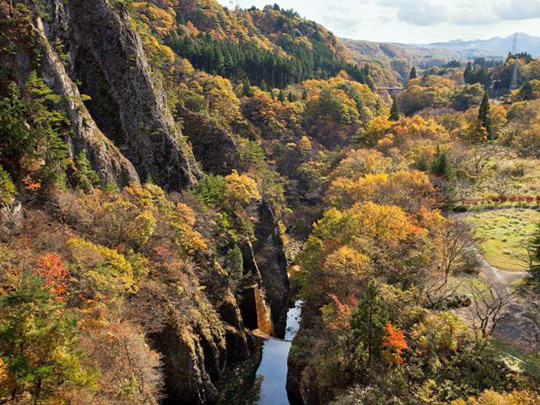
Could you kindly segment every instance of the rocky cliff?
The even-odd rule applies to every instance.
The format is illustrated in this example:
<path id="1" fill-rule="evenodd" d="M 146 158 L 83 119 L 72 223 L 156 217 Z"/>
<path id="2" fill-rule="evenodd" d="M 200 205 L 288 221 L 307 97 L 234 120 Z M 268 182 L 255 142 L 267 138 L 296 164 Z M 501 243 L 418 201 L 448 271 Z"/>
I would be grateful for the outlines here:
<path id="1" fill-rule="evenodd" d="M 129 19 L 129 15 L 125 8 L 105 0 L 87 1 L 71 0 L 67 2 L 52 0 L 45 2 L 48 13 L 44 23 L 44 35 L 51 41 L 60 41 L 65 55 L 65 63 L 71 79 L 78 82 L 80 91 L 91 98 L 86 103 L 89 112 L 101 130 L 133 165 L 141 179 L 152 177 L 156 183 L 170 190 L 179 190 L 196 183 L 201 174 L 190 147 L 174 120 L 166 102 L 165 92 L 160 86 L 159 79 L 153 75 L 140 38 Z"/>

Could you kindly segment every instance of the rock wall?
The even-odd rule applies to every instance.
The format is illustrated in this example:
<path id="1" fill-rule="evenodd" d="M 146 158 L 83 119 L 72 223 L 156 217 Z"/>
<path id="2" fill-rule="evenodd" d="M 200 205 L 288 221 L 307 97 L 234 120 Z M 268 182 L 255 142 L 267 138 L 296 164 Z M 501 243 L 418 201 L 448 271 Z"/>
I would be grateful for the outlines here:
<path id="1" fill-rule="evenodd" d="M 94 0 L 90 2 L 85 0 L 48 0 L 50 12 L 45 24 L 47 35 L 61 39 L 66 53 L 68 69 L 72 79 L 78 81 L 81 92 L 92 97 L 86 104 L 90 114 L 101 130 L 133 165 L 141 179 L 151 177 L 159 185 L 169 190 L 180 190 L 197 182 L 201 172 L 192 154 L 190 146 L 177 126 L 167 106 L 165 91 L 158 85 L 160 81 L 153 76 L 140 37 L 132 27 L 127 11 L 120 5 L 114 6 L 107 0 Z"/>
<path id="2" fill-rule="evenodd" d="M 271 310 L 274 327 L 274 336 L 279 337 L 284 336 L 285 331 L 288 306 L 289 290 L 289 281 L 287 273 L 287 265 L 283 242 L 280 232 L 277 219 L 272 211 L 270 204 L 265 201 L 259 207 L 258 213 L 259 220 L 256 226 L 255 231 L 256 240 L 253 244 L 253 249 L 257 262 L 257 266 L 261 276 L 266 297 L 270 306 Z"/>

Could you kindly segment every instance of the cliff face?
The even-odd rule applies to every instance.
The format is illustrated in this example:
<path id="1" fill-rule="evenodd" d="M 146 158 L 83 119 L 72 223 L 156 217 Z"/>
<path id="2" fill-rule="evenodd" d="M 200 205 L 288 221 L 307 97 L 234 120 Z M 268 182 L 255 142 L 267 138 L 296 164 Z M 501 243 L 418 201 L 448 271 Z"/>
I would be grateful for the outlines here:
<path id="1" fill-rule="evenodd" d="M 254 254 L 257 259 L 257 263 L 262 279 L 264 288 L 269 305 L 270 305 L 275 335 L 279 337 L 283 336 L 285 332 L 289 292 L 289 282 L 287 272 L 287 266 L 283 243 L 278 226 L 277 221 L 268 202 L 263 202 L 259 208 L 259 221 L 256 226 L 255 232 L 256 240 L 253 245 Z"/>
<path id="2" fill-rule="evenodd" d="M 0 52 L 0 65 L 10 68 L 19 85 L 25 82 L 31 71 L 38 70 L 34 59 L 39 53 L 40 61 L 39 71 L 41 75 L 54 92 L 62 97 L 62 106 L 71 125 L 72 137 L 68 140 L 73 155 L 78 154 L 81 150 L 85 151 L 93 166 L 100 174 L 103 184 L 109 182 L 123 186 L 132 181 L 139 183 L 139 176 L 131 163 L 118 149 L 111 140 L 104 135 L 84 105 L 78 88 L 68 74 L 64 65 L 57 54 L 53 49 L 46 32 L 43 22 L 40 18 L 36 18 L 31 21 L 26 36 L 16 32 L 12 33 L 17 41 L 17 45 L 13 47 L 13 52 Z M 8 18 L 8 15 L 2 15 L 1 18 Z M 4 47 L 9 48 L 9 44 L 3 44 Z M 58 11 L 63 10 L 63 7 L 59 6 Z"/>
<path id="3" fill-rule="evenodd" d="M 156 183 L 169 190 L 180 190 L 195 183 L 201 174 L 190 147 L 177 127 L 166 103 L 165 91 L 158 86 L 158 81 L 153 77 L 139 36 L 131 26 L 127 12 L 121 7 L 114 7 L 106 0 L 87 1 L 81 0 L 60 1 L 48 0 L 49 15 L 45 23 L 45 31 L 49 36 L 61 39 L 67 56 L 67 63 L 70 76 L 79 83 L 81 92 L 92 97 L 86 104 L 97 125 L 133 165 L 141 179 L 152 177 Z"/>

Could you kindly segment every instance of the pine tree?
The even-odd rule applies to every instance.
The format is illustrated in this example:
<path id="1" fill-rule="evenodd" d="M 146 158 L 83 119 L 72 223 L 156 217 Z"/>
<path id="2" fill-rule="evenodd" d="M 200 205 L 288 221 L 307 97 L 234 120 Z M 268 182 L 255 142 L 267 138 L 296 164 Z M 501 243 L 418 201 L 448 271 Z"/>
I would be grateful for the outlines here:
<path id="1" fill-rule="evenodd" d="M 281 103 L 285 102 L 285 95 L 283 91 L 284 90 L 280 90 L 279 94 L 278 95 L 278 101 L 283 102 Z"/>
<path id="2" fill-rule="evenodd" d="M 489 98 L 487 92 L 485 92 L 480 106 L 478 118 L 481 127 L 487 134 L 487 140 L 491 140 L 495 139 L 495 135 L 492 126 L 492 122 L 491 118 Z"/>
<path id="3" fill-rule="evenodd" d="M 307 101 L 308 95 L 307 89 L 304 88 L 304 89 L 302 93 L 302 101 Z"/>
<path id="4" fill-rule="evenodd" d="M 294 94 L 290 92 L 287 96 L 287 100 L 290 102 L 294 102 L 296 101 L 296 97 L 295 94 Z"/>
<path id="5" fill-rule="evenodd" d="M 450 181 L 454 177 L 454 173 L 452 165 L 446 153 L 446 152 L 440 150 L 440 147 L 437 147 L 437 152 L 435 157 L 430 168 L 430 172 L 435 175 Z"/>
<path id="6" fill-rule="evenodd" d="M 265 80 L 264 79 L 261 81 L 261 85 L 260 87 L 262 91 L 267 92 L 268 90 L 268 86 Z"/>
<path id="7" fill-rule="evenodd" d="M 520 90 L 520 96 L 522 100 L 531 100 L 534 98 L 533 93 L 533 88 L 530 82 L 531 81 L 527 81 Z"/>
<path id="8" fill-rule="evenodd" d="M 398 100 L 395 94 L 392 98 L 393 102 L 391 107 L 389 119 L 391 121 L 399 121 L 401 114 L 400 112 Z"/>
<path id="9" fill-rule="evenodd" d="M 247 97 L 252 97 L 254 93 L 253 92 L 249 78 L 246 75 L 243 80 L 243 95 Z"/>
<path id="10" fill-rule="evenodd" d="M 367 353 L 367 363 L 371 364 L 373 357 L 378 357 L 380 354 L 385 335 L 385 326 L 388 321 L 388 311 L 380 295 L 380 291 L 376 280 L 372 279 L 367 285 L 357 307 L 354 311 L 351 323 L 351 327 L 355 335 L 363 343 Z"/>
<path id="11" fill-rule="evenodd" d="M 425 156 L 420 156 L 416 161 L 414 166 L 416 170 L 426 172 L 429 170 L 429 166 L 427 160 Z"/>
<path id="12" fill-rule="evenodd" d="M 99 184 L 100 179 L 98 175 L 92 168 L 91 164 L 86 155 L 85 150 L 81 150 L 79 154 L 75 157 L 75 168 L 76 170 L 74 176 L 73 176 L 76 182 L 77 187 L 87 192 L 88 192 Z"/>
<path id="13" fill-rule="evenodd" d="M 412 80 L 417 78 L 417 71 L 415 66 L 413 66 L 410 72 L 409 79 L 410 80 Z"/>
<path id="14" fill-rule="evenodd" d="M 540 286 L 540 223 L 537 223 L 535 231 L 529 243 L 528 249 L 529 255 L 529 263 L 530 261 L 529 270 L 530 276 L 532 282 L 538 286 Z"/>
<path id="15" fill-rule="evenodd" d="M 472 84 L 472 83 L 474 79 L 473 75 L 474 75 L 471 62 L 468 62 L 466 68 L 464 72 L 464 80 L 466 84 Z"/>

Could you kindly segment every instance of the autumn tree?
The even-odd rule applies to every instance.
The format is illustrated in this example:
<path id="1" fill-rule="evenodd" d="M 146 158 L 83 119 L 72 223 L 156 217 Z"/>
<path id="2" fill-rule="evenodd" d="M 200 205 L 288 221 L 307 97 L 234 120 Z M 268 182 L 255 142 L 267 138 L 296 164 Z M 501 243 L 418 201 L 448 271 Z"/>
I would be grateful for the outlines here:
<path id="1" fill-rule="evenodd" d="M 472 304 L 469 308 L 473 323 L 474 328 L 481 333 L 484 338 L 492 334 L 501 320 L 508 315 L 505 311 L 507 306 L 515 300 L 515 293 L 509 290 L 507 286 L 495 281 L 479 279 L 470 282 L 467 288 L 468 293 L 472 300 Z"/>
<path id="2" fill-rule="evenodd" d="M 387 359 L 390 363 L 398 365 L 403 364 L 403 358 L 401 357 L 404 350 L 408 349 L 407 343 L 404 337 L 404 331 L 396 330 L 390 321 L 385 325 L 386 335 L 384 338 L 383 345 L 384 348 L 383 353 L 383 357 Z"/>
<path id="3" fill-rule="evenodd" d="M 69 276 L 69 272 L 65 266 L 61 258 L 55 254 L 48 253 L 38 259 L 34 272 L 46 280 L 45 286 L 54 294 L 61 296 L 67 292 L 67 284 Z"/>
<path id="4" fill-rule="evenodd" d="M 29 396 L 35 404 L 45 401 L 61 401 L 67 393 L 91 386 L 95 376 L 82 366 L 82 354 L 77 345 L 79 330 L 77 326 L 77 318 L 66 307 L 64 303 L 56 299 L 48 280 L 39 275 L 24 272 L 16 284 L 0 296 L 0 351 L 7 370 L 7 382 L 1 386 L 8 392 L 1 392 L 0 397 L 18 403 Z"/>

